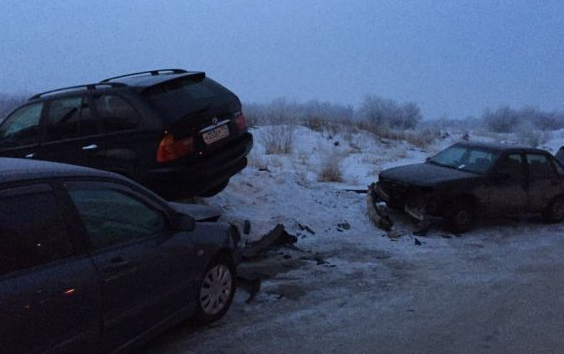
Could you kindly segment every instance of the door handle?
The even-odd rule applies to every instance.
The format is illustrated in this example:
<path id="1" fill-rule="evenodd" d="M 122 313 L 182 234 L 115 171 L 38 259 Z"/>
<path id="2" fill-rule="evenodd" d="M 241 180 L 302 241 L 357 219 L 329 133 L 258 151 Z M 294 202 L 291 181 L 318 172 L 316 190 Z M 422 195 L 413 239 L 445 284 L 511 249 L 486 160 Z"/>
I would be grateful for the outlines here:
<path id="1" fill-rule="evenodd" d="M 118 259 L 113 259 L 111 264 L 104 267 L 103 270 L 105 272 L 115 272 L 123 269 L 128 267 L 130 263 L 129 261 L 126 261 L 120 258 Z"/>
<path id="2" fill-rule="evenodd" d="M 92 144 L 84 146 L 83 145 L 82 150 L 94 150 L 98 148 L 98 145 L 96 144 Z"/>
<path id="3" fill-rule="evenodd" d="M 33 158 L 35 157 L 35 153 L 33 151 L 32 153 L 27 154 L 26 153 L 25 158 Z"/>

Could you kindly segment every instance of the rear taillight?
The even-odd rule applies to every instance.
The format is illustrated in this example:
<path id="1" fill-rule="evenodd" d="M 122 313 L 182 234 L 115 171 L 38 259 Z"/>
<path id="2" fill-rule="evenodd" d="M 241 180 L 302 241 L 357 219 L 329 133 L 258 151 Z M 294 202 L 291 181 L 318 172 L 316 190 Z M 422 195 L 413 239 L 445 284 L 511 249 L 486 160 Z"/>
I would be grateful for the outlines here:
<path id="1" fill-rule="evenodd" d="M 244 130 L 247 126 L 246 119 L 243 113 L 241 112 L 240 112 L 235 116 L 234 121 L 237 126 L 239 130 Z"/>
<path id="2" fill-rule="evenodd" d="M 156 158 L 157 162 L 162 163 L 174 160 L 193 152 L 194 148 L 194 141 L 193 137 L 184 138 L 176 142 L 172 134 L 168 133 L 163 138 L 159 144 L 157 151 Z"/>

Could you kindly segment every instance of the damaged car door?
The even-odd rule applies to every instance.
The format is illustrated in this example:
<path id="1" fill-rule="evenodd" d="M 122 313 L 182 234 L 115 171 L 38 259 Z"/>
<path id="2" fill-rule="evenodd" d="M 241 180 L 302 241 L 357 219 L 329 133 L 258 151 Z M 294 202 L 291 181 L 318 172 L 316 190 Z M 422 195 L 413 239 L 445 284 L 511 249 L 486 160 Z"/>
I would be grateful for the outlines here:
<path id="1" fill-rule="evenodd" d="M 552 200 L 553 198 L 562 193 L 563 185 L 564 183 L 562 177 L 557 172 L 552 160 L 548 155 L 542 154 L 533 154 L 531 153 L 526 155 L 527 164 L 529 172 L 529 190 L 531 211 L 537 212 L 544 210 Z"/>
<path id="2" fill-rule="evenodd" d="M 495 214 L 520 213 L 528 210 L 529 198 L 528 192 L 529 186 L 525 167 L 523 157 L 520 153 L 513 153 L 505 156 L 500 159 L 492 175 L 491 179 L 490 198 L 488 211 Z"/>

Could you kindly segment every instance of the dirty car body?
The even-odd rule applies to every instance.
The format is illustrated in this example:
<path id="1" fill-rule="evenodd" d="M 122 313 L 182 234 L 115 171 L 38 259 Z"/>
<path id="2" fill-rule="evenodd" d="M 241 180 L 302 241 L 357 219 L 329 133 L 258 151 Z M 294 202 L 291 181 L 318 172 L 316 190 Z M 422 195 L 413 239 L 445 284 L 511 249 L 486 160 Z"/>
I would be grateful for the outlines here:
<path id="1" fill-rule="evenodd" d="M 464 231 L 469 228 L 474 218 L 480 215 L 500 215 L 526 213 L 542 213 L 549 221 L 560 221 L 564 216 L 564 171 L 561 164 L 547 151 L 527 147 L 503 144 L 462 142 L 453 145 L 430 158 L 424 163 L 395 167 L 381 172 L 376 187 L 376 195 L 386 202 L 389 207 L 402 210 L 420 221 L 437 217 L 445 219 L 455 231 Z M 464 215 L 453 215 L 464 208 Z M 456 220 L 457 216 L 463 219 Z"/>
<path id="2" fill-rule="evenodd" d="M 235 282 L 235 236 L 231 227 L 222 223 L 200 223 L 140 185 L 117 174 L 77 166 L 29 160 L 0 158 L 0 314 L 0 353 L 114 353 L 141 343 L 188 317 L 194 317 L 201 322 L 210 322 L 222 316 L 228 309 L 233 297 Z M 223 277 L 215 277 L 215 269 Z M 211 308 L 209 298 L 215 302 Z"/>

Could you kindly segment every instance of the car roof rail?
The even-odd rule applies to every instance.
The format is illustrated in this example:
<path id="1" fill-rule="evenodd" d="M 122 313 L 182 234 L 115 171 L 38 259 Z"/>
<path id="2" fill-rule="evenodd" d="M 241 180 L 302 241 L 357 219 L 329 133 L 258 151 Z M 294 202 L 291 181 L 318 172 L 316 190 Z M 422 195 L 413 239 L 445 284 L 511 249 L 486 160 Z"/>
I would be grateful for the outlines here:
<path id="1" fill-rule="evenodd" d="M 187 71 L 183 69 L 159 69 L 155 70 L 152 70 L 133 73 L 117 76 L 105 79 L 100 81 L 102 83 L 108 82 L 117 79 L 134 76 L 149 74 L 152 76 L 157 76 L 165 73 L 180 74 L 187 73 Z"/>
<path id="2" fill-rule="evenodd" d="M 35 95 L 28 99 L 31 100 L 37 99 L 50 94 L 66 91 L 69 91 L 77 89 L 83 88 L 87 90 L 93 90 L 97 88 L 99 86 L 122 87 L 128 86 L 126 84 L 122 83 L 92 83 L 94 84 L 89 84 L 73 86 L 69 87 L 61 88 L 40 93 Z"/>

